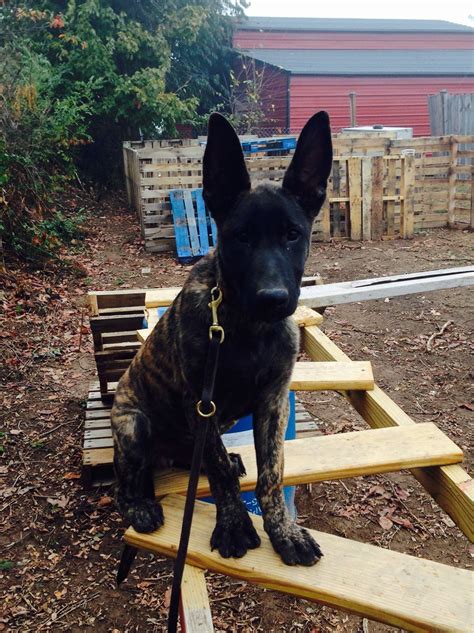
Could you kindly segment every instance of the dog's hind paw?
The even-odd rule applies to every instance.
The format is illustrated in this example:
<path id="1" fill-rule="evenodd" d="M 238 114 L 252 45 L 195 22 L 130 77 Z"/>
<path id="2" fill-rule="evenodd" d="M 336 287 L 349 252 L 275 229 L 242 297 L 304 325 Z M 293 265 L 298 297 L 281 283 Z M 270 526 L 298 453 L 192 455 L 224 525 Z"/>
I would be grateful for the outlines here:
<path id="1" fill-rule="evenodd" d="M 217 521 L 216 525 L 211 538 L 211 546 L 212 550 L 217 549 L 223 558 L 228 558 L 232 557 L 239 558 L 245 555 L 248 550 L 258 548 L 261 542 L 257 532 L 246 510 L 243 509 L 237 516 L 231 515 L 225 517 Z"/>
<path id="2" fill-rule="evenodd" d="M 146 533 L 152 532 L 162 526 L 164 522 L 164 517 L 162 508 L 160 504 L 154 500 L 150 499 L 141 499 L 127 504 L 122 513 L 124 517 L 132 526 L 137 532 Z"/>
<path id="3" fill-rule="evenodd" d="M 280 526 L 273 530 L 269 535 L 273 546 L 275 550 L 281 557 L 284 563 L 288 565 L 296 565 L 313 566 L 323 555 L 319 546 L 307 530 L 292 523 L 290 523 L 284 526 Z"/>
<path id="4" fill-rule="evenodd" d="M 229 453 L 229 457 L 231 461 L 233 470 L 237 475 L 239 477 L 246 475 L 246 470 L 240 454 L 234 453 Z"/>

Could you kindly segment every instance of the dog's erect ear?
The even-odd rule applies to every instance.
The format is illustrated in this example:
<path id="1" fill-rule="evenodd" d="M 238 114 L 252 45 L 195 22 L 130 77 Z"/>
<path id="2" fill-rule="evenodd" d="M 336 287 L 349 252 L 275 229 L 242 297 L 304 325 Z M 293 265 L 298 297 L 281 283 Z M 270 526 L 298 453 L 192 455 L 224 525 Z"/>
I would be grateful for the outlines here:
<path id="1" fill-rule="evenodd" d="M 235 203 L 241 193 L 250 189 L 250 178 L 247 170 L 241 145 L 235 130 L 225 117 L 217 113 L 213 113 L 210 117 L 208 127 L 208 137 L 203 162 L 203 197 L 215 221 L 219 223 Z"/>
<path id="2" fill-rule="evenodd" d="M 332 144 L 329 117 L 326 112 L 322 111 L 314 115 L 305 125 L 299 137 L 294 156 L 285 174 L 282 187 L 294 195 L 308 216 L 312 219 L 316 217 L 325 199 L 327 182 L 332 166 Z"/>

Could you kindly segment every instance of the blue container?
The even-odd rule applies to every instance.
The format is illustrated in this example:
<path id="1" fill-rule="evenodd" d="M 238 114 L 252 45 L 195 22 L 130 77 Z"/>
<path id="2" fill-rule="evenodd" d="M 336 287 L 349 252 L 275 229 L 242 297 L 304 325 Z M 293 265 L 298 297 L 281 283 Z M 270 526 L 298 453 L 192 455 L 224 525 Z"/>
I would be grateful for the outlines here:
<path id="1" fill-rule="evenodd" d="M 253 444 L 254 443 L 253 434 L 253 416 L 250 415 L 238 420 L 234 426 L 222 436 L 223 442 L 226 447 L 232 453 L 232 447 Z M 296 438 L 295 406 L 295 396 L 294 392 L 289 392 L 289 415 L 285 438 L 287 440 L 291 440 Z M 259 504 L 254 491 L 241 492 L 241 497 L 250 512 L 258 515 L 262 514 Z M 295 486 L 284 487 L 285 502 L 293 519 L 296 519 L 295 494 Z M 213 497 L 207 497 L 200 500 L 208 502 L 214 503 Z"/>

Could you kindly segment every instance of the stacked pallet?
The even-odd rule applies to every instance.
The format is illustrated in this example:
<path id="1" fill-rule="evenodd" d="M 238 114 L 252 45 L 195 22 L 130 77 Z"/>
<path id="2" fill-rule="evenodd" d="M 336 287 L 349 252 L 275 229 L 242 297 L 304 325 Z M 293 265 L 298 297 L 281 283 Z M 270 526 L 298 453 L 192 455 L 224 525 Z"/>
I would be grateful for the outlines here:
<path id="1" fill-rule="evenodd" d="M 313 239 L 325 241 L 336 239 L 369 240 L 399 236 L 409 238 L 418 230 L 461 223 L 474 226 L 473 183 L 474 136 L 435 137 L 395 140 L 384 138 L 349 138 L 342 134 L 334 138 L 334 160 L 332 177 L 329 183 L 327 201 L 313 227 Z M 203 146 L 198 144 L 179 147 L 154 147 L 150 141 L 142 148 L 124 147 L 124 162 L 129 202 L 138 212 L 147 250 L 154 251 L 170 250 L 174 248 L 174 233 L 169 196 L 170 189 L 194 189 L 202 187 L 202 166 Z M 264 180 L 281 181 L 292 156 L 260 156 L 248 154 L 246 163 L 254 183 Z"/>

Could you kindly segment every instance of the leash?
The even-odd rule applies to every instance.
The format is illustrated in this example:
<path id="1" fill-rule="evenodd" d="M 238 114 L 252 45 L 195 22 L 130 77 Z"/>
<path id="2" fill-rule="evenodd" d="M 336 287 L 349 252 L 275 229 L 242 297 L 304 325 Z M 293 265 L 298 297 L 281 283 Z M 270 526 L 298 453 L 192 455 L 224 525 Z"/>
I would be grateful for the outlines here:
<path id="1" fill-rule="evenodd" d="M 179 610 L 180 590 L 190 536 L 197 485 L 200 473 L 206 437 L 209 423 L 214 421 L 216 406 L 212 399 L 218 362 L 220 345 L 224 340 L 224 329 L 218 324 L 217 310 L 222 300 L 222 291 L 216 286 L 211 291 L 211 301 L 209 305 L 212 315 L 212 323 L 209 329 L 210 343 L 207 356 L 201 400 L 196 405 L 197 413 L 201 419 L 198 424 L 196 433 L 187 492 L 180 538 L 176 561 L 175 561 L 167 629 L 168 633 L 176 633 Z"/>

